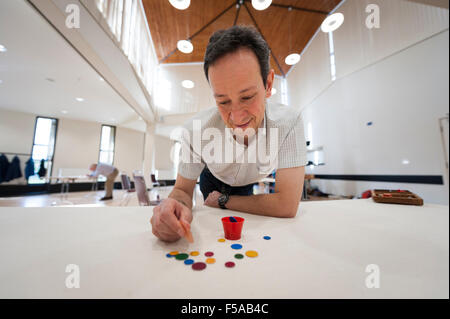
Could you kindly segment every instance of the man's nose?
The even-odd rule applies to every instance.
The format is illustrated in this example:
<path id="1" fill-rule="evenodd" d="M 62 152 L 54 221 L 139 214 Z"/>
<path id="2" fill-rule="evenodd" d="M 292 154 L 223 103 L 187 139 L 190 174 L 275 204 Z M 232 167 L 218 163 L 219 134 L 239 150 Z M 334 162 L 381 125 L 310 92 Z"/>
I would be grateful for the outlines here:
<path id="1" fill-rule="evenodd" d="M 240 125 L 245 123 L 242 123 L 248 116 L 247 112 L 243 109 L 239 107 L 233 107 L 231 111 L 230 118 L 233 124 Z"/>

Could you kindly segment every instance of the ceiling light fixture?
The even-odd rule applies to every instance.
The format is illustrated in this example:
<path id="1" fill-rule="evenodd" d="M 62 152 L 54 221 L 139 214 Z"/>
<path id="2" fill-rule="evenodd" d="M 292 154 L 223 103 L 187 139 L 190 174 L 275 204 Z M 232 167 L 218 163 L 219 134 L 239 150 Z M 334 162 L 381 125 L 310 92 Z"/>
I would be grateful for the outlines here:
<path id="1" fill-rule="evenodd" d="M 8 49 L 4 46 L 0 44 L 0 52 L 6 52 L 7 50 Z"/>
<path id="2" fill-rule="evenodd" d="M 336 30 L 343 24 L 344 20 L 344 15 L 341 13 L 334 13 L 326 18 L 322 23 L 321 26 L 321 30 L 326 33 L 332 32 Z"/>
<path id="3" fill-rule="evenodd" d="M 106 81 L 102 78 L 104 77 L 100 77 L 99 79 L 101 82 L 105 82 Z"/>
<path id="4" fill-rule="evenodd" d="M 193 46 L 191 42 L 187 40 L 179 40 L 177 43 L 177 48 L 182 52 L 187 54 L 192 52 L 193 50 Z"/>
<path id="5" fill-rule="evenodd" d="M 79 97 L 75 99 L 77 100 L 75 101 L 82 102 L 84 101 L 84 98 Z"/>
<path id="6" fill-rule="evenodd" d="M 277 92 L 278 91 L 274 88 L 272 88 L 271 91 L 271 95 L 275 95 Z"/>
<path id="7" fill-rule="evenodd" d="M 182 81 L 181 85 L 185 88 L 190 89 L 194 87 L 195 85 L 196 84 L 192 81 L 188 80 L 183 80 L 185 81 Z"/>
<path id="8" fill-rule="evenodd" d="M 67 110 L 63 110 L 61 111 L 63 114 L 67 114 L 69 112 Z"/>
<path id="9" fill-rule="evenodd" d="M 288 65 L 292 65 L 297 64 L 300 60 L 301 57 L 300 54 L 296 53 L 290 53 L 285 59 L 285 63 Z M 288 14 L 289 34 L 289 52 L 291 52 L 293 51 L 292 46 L 292 40 L 291 36 L 292 32 L 291 23 L 291 17 L 292 7 L 288 7 Z"/>
<path id="10" fill-rule="evenodd" d="M 177 9 L 182 10 L 183 10 L 187 9 L 190 5 L 190 0 L 169 0 L 170 4 Z"/>
<path id="11" fill-rule="evenodd" d="M 252 0 L 252 5 L 254 9 L 259 10 L 264 10 L 266 9 L 271 5 L 272 1 L 273 0 Z"/>
<path id="12" fill-rule="evenodd" d="M 296 53 L 291 53 L 293 54 L 289 54 L 285 59 L 285 63 L 288 65 L 292 65 L 296 64 L 300 61 L 301 57 L 300 54 Z"/>

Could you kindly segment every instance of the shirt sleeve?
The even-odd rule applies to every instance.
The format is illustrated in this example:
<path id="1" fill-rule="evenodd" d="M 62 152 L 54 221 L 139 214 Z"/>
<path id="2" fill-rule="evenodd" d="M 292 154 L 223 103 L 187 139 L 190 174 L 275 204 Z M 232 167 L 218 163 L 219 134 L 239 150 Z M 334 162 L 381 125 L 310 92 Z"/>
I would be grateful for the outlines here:
<path id="1" fill-rule="evenodd" d="M 98 175 L 99 174 L 97 170 L 94 171 L 90 174 L 88 175 L 92 177 L 97 177 Z"/>
<path id="2" fill-rule="evenodd" d="M 291 129 L 287 135 L 281 146 L 279 150 L 278 157 L 278 169 L 297 167 L 305 166 L 307 163 L 306 140 L 305 141 L 303 121 L 299 116 L 295 125 Z"/>

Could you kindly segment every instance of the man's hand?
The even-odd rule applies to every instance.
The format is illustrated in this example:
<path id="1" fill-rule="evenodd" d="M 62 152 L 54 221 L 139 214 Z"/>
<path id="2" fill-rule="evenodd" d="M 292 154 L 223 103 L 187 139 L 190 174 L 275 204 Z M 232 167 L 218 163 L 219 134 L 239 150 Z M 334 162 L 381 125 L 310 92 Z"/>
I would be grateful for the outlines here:
<path id="1" fill-rule="evenodd" d="M 177 240 L 186 235 L 185 234 L 184 228 L 190 230 L 190 224 L 192 220 L 192 213 L 191 209 L 172 198 L 168 198 L 164 200 L 157 206 L 153 210 L 153 215 L 150 221 L 152 228 L 152 233 L 163 241 L 172 242 Z M 183 223 L 183 226 L 180 224 Z"/>
<path id="2" fill-rule="evenodd" d="M 214 191 L 209 194 L 204 203 L 204 205 L 212 207 L 219 208 L 218 200 L 221 195 L 222 195 L 221 193 L 217 191 Z"/>

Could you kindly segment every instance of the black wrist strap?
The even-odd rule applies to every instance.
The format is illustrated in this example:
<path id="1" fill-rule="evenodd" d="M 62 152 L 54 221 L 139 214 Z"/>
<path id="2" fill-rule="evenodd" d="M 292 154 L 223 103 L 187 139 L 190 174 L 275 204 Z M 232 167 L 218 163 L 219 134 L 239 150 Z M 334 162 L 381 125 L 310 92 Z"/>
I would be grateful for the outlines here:
<path id="1" fill-rule="evenodd" d="M 224 205 L 228 202 L 229 198 L 229 194 L 227 193 L 223 194 L 222 194 L 221 198 L 223 196 L 225 196 L 225 200 L 223 203 L 220 199 L 220 196 L 218 202 L 220 208 L 222 209 L 226 209 L 228 208 Z"/>

